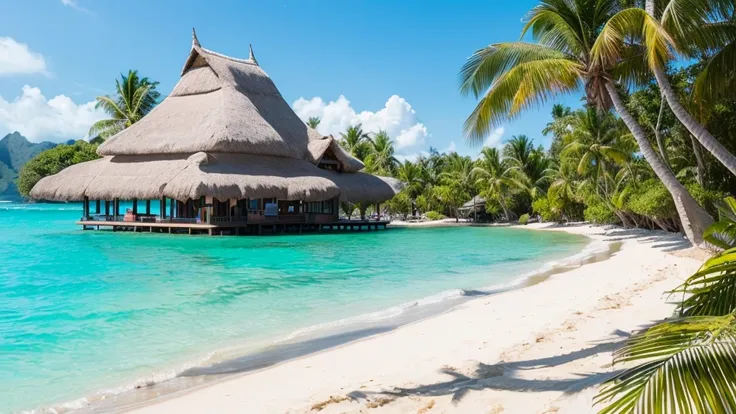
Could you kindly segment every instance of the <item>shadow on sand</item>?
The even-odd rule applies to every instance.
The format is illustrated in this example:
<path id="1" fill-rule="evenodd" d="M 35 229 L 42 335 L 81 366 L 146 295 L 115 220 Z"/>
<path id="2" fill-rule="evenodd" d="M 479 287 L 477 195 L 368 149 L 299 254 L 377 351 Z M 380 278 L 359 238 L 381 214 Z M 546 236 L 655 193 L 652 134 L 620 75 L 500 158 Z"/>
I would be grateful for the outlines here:
<path id="1" fill-rule="evenodd" d="M 268 367 L 286 361 L 331 348 L 363 338 L 393 330 L 393 326 L 386 326 L 359 330 L 328 336 L 296 342 L 277 344 L 254 353 L 205 366 L 191 368 L 182 372 L 179 377 L 189 377 L 205 375 L 216 375 L 240 373 L 252 371 Z"/>

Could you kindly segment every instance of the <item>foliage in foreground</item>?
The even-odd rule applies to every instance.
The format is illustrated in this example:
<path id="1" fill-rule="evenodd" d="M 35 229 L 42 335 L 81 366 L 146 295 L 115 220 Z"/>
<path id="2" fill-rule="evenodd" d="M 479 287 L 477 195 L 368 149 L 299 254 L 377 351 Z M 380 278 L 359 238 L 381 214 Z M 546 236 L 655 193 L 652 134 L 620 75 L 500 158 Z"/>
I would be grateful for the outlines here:
<path id="1" fill-rule="evenodd" d="M 736 242 L 731 229 L 735 224 L 736 200 L 728 198 L 721 207 L 722 219 L 708 229 L 709 241 L 727 249 L 706 261 L 698 271 L 670 293 L 680 299 L 677 318 L 660 323 L 631 337 L 621 349 L 614 353 L 614 363 L 639 362 L 637 366 L 626 370 L 604 383 L 596 399 L 597 403 L 607 404 L 601 413 L 655 412 L 660 413 L 724 413 L 736 411 Z"/>

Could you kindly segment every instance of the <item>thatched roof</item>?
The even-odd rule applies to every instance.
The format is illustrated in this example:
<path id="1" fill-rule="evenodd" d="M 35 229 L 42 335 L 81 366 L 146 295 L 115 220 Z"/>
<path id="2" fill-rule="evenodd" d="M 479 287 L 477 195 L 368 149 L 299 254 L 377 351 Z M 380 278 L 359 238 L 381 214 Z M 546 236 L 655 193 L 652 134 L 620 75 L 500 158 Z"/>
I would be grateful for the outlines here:
<path id="1" fill-rule="evenodd" d="M 109 199 L 155 199 L 164 196 L 182 200 L 204 196 L 213 196 L 219 199 L 268 198 L 274 197 L 287 200 L 322 201 L 338 196 L 344 201 L 376 203 L 390 199 L 399 189 L 399 182 L 362 173 L 363 163 L 344 151 L 332 136 L 325 137 L 303 123 L 284 100 L 267 74 L 259 67 L 251 48 L 249 59 L 235 59 L 204 49 L 193 34 L 192 49 L 182 71 L 182 77 L 169 96 L 140 121 L 109 139 L 97 149 L 102 159 L 72 166 L 55 175 L 40 180 L 30 193 L 33 198 L 54 200 Z M 316 167 L 327 154 L 342 165 L 341 174 Z"/>
<path id="2" fill-rule="evenodd" d="M 53 176 L 43 178 L 31 191 L 32 198 L 68 201 L 84 199 L 85 195 L 91 199 L 156 199 L 164 196 L 180 200 L 195 199 L 204 196 L 213 196 L 220 200 L 252 198 L 276 198 L 286 200 L 320 201 L 339 196 L 342 201 L 375 203 L 390 199 L 399 189 L 399 181 L 363 173 L 339 173 L 320 169 L 305 160 L 297 160 L 280 157 L 241 154 L 207 153 L 200 152 L 188 157 L 181 155 L 158 156 L 144 155 L 135 156 L 120 155 L 74 165 Z"/>
<path id="3" fill-rule="evenodd" d="M 329 136 L 310 140 L 308 147 L 308 159 L 316 165 L 317 165 L 328 150 L 342 165 L 342 171 L 347 172 L 358 172 L 364 168 L 363 162 L 354 157 L 343 149 L 335 139 L 331 135 Z"/>
<path id="4" fill-rule="evenodd" d="M 201 151 L 243 153 L 280 156 L 301 159 L 305 157 L 309 138 L 307 128 L 283 98 L 273 82 L 254 59 L 239 59 L 228 57 L 201 47 L 195 37 L 180 79 L 171 94 L 143 119 L 106 141 L 98 150 L 99 155 L 133 155 L 178 153 L 189 154 Z"/>

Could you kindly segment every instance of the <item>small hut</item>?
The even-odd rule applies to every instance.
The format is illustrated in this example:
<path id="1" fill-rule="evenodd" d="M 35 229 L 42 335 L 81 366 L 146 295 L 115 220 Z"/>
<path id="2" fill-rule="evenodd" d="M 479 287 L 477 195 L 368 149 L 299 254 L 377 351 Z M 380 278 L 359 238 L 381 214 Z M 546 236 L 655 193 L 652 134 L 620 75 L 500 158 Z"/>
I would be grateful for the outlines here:
<path id="1" fill-rule="evenodd" d="M 343 150 L 332 136 L 323 136 L 303 123 L 285 101 L 273 82 L 256 60 L 251 49 L 249 59 L 236 59 L 202 48 L 193 30 L 192 46 L 178 82 L 171 93 L 145 117 L 100 145 L 97 152 L 102 158 L 72 166 L 55 175 L 42 178 L 30 192 L 34 199 L 83 202 L 83 217 L 79 222 L 84 228 L 105 227 L 150 231 L 181 230 L 221 234 L 224 228 L 229 233 L 261 233 L 263 226 L 283 230 L 335 229 L 347 225 L 339 221 L 339 202 L 360 203 L 365 206 L 389 200 L 400 190 L 397 180 L 362 173 L 363 163 Z M 120 200 L 133 202 L 130 211 L 120 212 Z M 152 214 L 151 201 L 158 204 L 158 214 Z"/>

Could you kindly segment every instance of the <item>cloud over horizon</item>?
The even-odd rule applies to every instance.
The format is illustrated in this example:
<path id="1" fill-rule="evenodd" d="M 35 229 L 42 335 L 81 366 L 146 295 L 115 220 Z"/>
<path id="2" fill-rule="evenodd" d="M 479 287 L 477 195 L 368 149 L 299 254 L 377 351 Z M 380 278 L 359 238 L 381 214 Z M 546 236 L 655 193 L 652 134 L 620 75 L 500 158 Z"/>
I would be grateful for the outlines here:
<path id="1" fill-rule="evenodd" d="M 351 106 L 350 102 L 344 95 L 340 95 L 337 100 L 326 103 L 321 97 L 314 97 L 310 99 L 298 98 L 292 105 L 297 115 L 306 122 L 310 117 L 319 117 L 321 121 L 317 129 L 321 134 L 339 137 L 348 127 L 360 124 L 365 132 L 375 133 L 381 130 L 385 130 L 394 142 L 397 152 L 404 152 L 408 150 L 418 148 L 425 144 L 430 136 L 426 127 L 418 118 L 414 109 L 405 99 L 397 95 L 392 95 L 386 102 L 384 107 L 374 112 L 365 110 L 358 112 Z"/>
<path id="2" fill-rule="evenodd" d="M 9 101 L 0 95 L 0 136 L 17 131 L 33 142 L 47 141 L 62 142 L 72 139 L 78 139 L 87 138 L 89 128 L 97 121 L 108 117 L 101 109 L 95 109 L 95 101 L 78 104 L 65 95 L 59 95 L 49 99 L 44 96 L 39 88 L 26 85 L 22 89 L 21 95 Z"/>
<path id="3" fill-rule="evenodd" d="M 0 76 L 5 76 L 25 74 L 43 74 L 48 75 L 47 66 L 44 56 L 39 53 L 32 51 L 27 44 L 21 43 L 10 37 L 0 37 Z"/>

